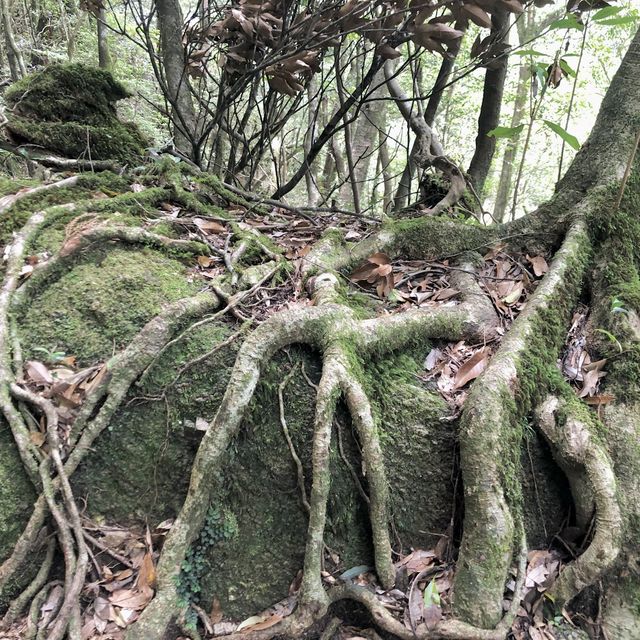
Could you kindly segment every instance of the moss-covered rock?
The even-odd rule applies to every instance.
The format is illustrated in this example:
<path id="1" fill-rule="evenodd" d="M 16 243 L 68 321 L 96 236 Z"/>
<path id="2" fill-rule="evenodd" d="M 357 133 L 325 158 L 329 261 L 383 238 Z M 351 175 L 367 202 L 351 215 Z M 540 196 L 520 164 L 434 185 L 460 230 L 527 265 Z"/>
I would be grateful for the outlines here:
<path id="1" fill-rule="evenodd" d="M 115 103 L 130 96 L 129 91 L 107 71 L 76 64 L 54 65 L 21 80 L 7 90 L 5 98 L 11 110 L 7 128 L 15 142 L 34 144 L 70 158 L 83 157 L 87 159 L 114 159 L 124 162 L 135 160 L 143 153 L 146 142 L 135 125 L 121 122 L 117 117 Z"/>
<path id="2" fill-rule="evenodd" d="M 88 364 L 104 360 L 127 345 L 145 323 L 159 312 L 164 303 L 180 299 L 196 292 L 199 285 L 188 281 L 184 265 L 149 248 L 103 248 L 93 251 L 71 270 L 36 295 L 18 320 L 21 330 L 25 353 L 29 357 L 35 356 L 34 348 L 53 348 L 77 356 L 79 364 Z"/>

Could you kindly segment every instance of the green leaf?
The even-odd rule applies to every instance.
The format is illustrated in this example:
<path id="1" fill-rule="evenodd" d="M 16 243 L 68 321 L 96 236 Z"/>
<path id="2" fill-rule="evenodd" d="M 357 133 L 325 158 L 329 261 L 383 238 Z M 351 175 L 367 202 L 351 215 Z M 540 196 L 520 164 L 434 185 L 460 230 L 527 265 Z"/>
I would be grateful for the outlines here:
<path id="1" fill-rule="evenodd" d="M 539 56 L 548 57 L 549 54 L 544 53 L 537 51 L 533 49 L 522 49 L 524 50 L 519 50 L 514 52 L 514 55 L 525 56 L 532 56 L 534 57 Z"/>
<path id="2" fill-rule="evenodd" d="M 621 344 L 614 334 L 604 329 L 599 328 L 595 331 L 601 333 L 604 335 L 608 338 L 610 342 L 614 343 L 617 347 L 620 353 L 624 352 L 623 351 L 623 348 Z"/>
<path id="3" fill-rule="evenodd" d="M 423 596 L 425 606 L 430 606 L 434 605 L 439 606 L 441 602 L 440 596 L 434 578 L 425 589 Z"/>
<path id="4" fill-rule="evenodd" d="M 598 21 L 603 19 L 608 18 L 618 13 L 622 10 L 622 7 L 609 6 L 601 9 L 595 13 L 592 17 L 593 20 Z"/>
<path id="5" fill-rule="evenodd" d="M 636 22 L 637 17 L 633 16 L 627 16 L 621 17 L 608 19 L 599 21 L 598 24 L 603 25 L 615 26 L 619 26 L 629 24 Z"/>
<path id="6" fill-rule="evenodd" d="M 549 30 L 560 29 L 576 29 L 582 31 L 584 27 L 573 14 L 568 14 L 565 18 L 557 20 L 553 22 L 549 25 Z"/>
<path id="7" fill-rule="evenodd" d="M 524 127 L 524 124 L 521 124 L 515 127 L 511 127 L 499 126 L 488 132 L 487 135 L 491 137 L 500 138 L 513 138 L 520 134 Z"/>
<path id="8" fill-rule="evenodd" d="M 563 58 L 559 60 L 559 65 L 562 70 L 567 75 L 572 77 L 576 77 L 576 73 Z"/>
<path id="9" fill-rule="evenodd" d="M 554 123 L 547 120 L 543 120 L 544 124 L 548 127 L 555 133 L 563 139 L 569 145 L 576 150 L 580 150 L 580 144 L 577 138 L 569 133 L 564 129 L 560 126 Z"/>

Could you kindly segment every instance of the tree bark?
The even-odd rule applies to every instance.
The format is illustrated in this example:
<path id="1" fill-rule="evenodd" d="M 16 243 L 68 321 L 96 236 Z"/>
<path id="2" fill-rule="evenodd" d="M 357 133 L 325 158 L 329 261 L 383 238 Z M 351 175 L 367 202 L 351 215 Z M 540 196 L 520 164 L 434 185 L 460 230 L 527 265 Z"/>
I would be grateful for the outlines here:
<path id="1" fill-rule="evenodd" d="M 494 210 L 494 217 L 496 221 L 503 222 L 510 198 L 515 159 L 518 151 L 520 136 L 518 135 L 507 141 L 502 162 Z M 510 126 L 515 127 L 519 126 L 523 119 L 530 82 L 530 70 L 525 63 L 521 62 L 519 71 L 518 82 Z"/>
<path id="2" fill-rule="evenodd" d="M 470 180 L 481 199 L 485 182 L 489 172 L 495 151 L 496 145 L 496 138 L 486 134 L 499 125 L 508 61 L 507 55 L 502 55 L 489 64 L 485 74 L 483 97 L 479 116 L 475 150 L 467 172 Z M 499 10 L 492 13 L 492 34 L 495 44 L 501 49 L 501 45 L 508 43 L 508 31 L 510 15 L 506 10 Z"/>
<path id="3" fill-rule="evenodd" d="M 98 48 L 98 58 L 99 68 L 107 70 L 111 68 L 111 59 L 108 40 L 108 28 L 106 24 L 106 12 L 104 7 L 101 7 L 98 11 L 96 17 Z"/>
<path id="4" fill-rule="evenodd" d="M 0 10 L 2 14 L 2 18 L 6 45 L 7 45 L 7 56 L 9 63 L 12 80 L 17 81 L 26 74 L 26 67 L 22 53 L 16 42 L 15 38 L 11 13 L 11 8 L 9 4 L 9 0 L 0 0 Z"/>
<path id="5" fill-rule="evenodd" d="M 160 35 L 160 47 L 166 85 L 166 99 L 169 101 L 174 132 L 174 143 L 177 150 L 189 158 L 197 162 L 196 151 L 194 144 L 196 135 L 196 117 L 189 80 L 186 70 L 185 61 L 185 53 L 182 41 L 183 18 L 181 8 L 178 0 L 156 0 L 155 4 L 157 12 Z"/>

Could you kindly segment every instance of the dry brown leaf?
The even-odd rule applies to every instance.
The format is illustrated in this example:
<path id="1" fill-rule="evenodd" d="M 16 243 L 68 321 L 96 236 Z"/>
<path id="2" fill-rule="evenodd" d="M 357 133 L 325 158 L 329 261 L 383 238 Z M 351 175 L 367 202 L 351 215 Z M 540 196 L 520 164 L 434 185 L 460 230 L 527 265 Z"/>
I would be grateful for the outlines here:
<path id="1" fill-rule="evenodd" d="M 601 394 L 585 398 L 586 404 L 594 406 L 598 406 L 602 405 L 607 404 L 615 400 L 615 396 L 608 394 Z"/>
<path id="2" fill-rule="evenodd" d="M 26 361 L 26 372 L 28 377 L 37 385 L 48 385 L 53 383 L 53 379 L 47 367 L 43 363 L 36 361 Z"/>
<path id="3" fill-rule="evenodd" d="M 109 597 L 111 604 L 124 608 L 135 610 L 140 610 L 144 608 L 152 598 L 154 593 L 151 589 L 148 588 L 143 590 L 124 589 L 111 593 Z"/>
<path id="4" fill-rule="evenodd" d="M 532 257 L 527 255 L 527 259 L 532 266 L 533 271 L 536 276 L 540 277 L 546 273 L 547 273 L 549 267 L 544 257 L 542 256 L 536 256 Z"/>
<path id="5" fill-rule="evenodd" d="M 492 24 L 490 16 L 482 9 L 476 5 L 468 4 L 464 4 L 461 8 L 461 13 L 467 17 L 478 26 L 485 28 L 491 28 Z"/>
<path id="6" fill-rule="evenodd" d="M 210 622 L 214 625 L 220 622 L 223 617 L 223 613 L 220 601 L 217 597 L 213 597 L 211 610 L 209 616 Z"/>
<path id="7" fill-rule="evenodd" d="M 489 352 L 487 348 L 483 348 L 478 351 L 459 368 L 455 376 L 453 389 L 455 390 L 460 388 L 472 380 L 478 377 L 485 369 L 489 360 Z"/>
<path id="8" fill-rule="evenodd" d="M 438 301 L 444 301 L 454 297 L 460 293 L 456 288 L 447 287 L 436 291 L 431 300 Z"/>
<path id="9" fill-rule="evenodd" d="M 246 633 L 256 631 L 267 629 L 273 626 L 278 623 L 283 619 L 281 615 L 274 614 L 263 620 L 252 625 L 243 627 L 242 629 L 238 628 L 238 630 L 241 630 Z"/>
<path id="10" fill-rule="evenodd" d="M 442 610 L 439 605 L 431 604 L 432 605 L 425 606 L 423 612 L 423 617 L 426 625 L 429 630 L 433 629 L 442 618 Z"/>
<path id="11" fill-rule="evenodd" d="M 415 550 L 396 564 L 399 567 L 405 567 L 408 574 L 420 573 L 435 563 L 437 558 L 434 551 L 422 550 Z"/>
<path id="12" fill-rule="evenodd" d="M 136 585 L 139 589 L 144 590 L 147 588 L 151 589 L 155 589 L 156 581 L 156 572 L 151 551 L 147 551 L 145 554 L 139 570 L 138 576 L 136 581 Z"/>
<path id="13" fill-rule="evenodd" d="M 218 222 L 195 217 L 193 221 L 200 230 L 207 234 L 212 233 L 223 233 L 227 231 L 226 227 Z"/>
<path id="14" fill-rule="evenodd" d="M 208 268 L 212 266 L 215 262 L 215 258 L 208 256 L 201 255 L 197 257 L 197 261 L 199 266 L 204 268 Z"/>
<path id="15" fill-rule="evenodd" d="M 30 432 L 29 437 L 32 443 L 37 447 L 42 447 L 46 440 L 46 437 L 44 433 L 38 431 Z"/>

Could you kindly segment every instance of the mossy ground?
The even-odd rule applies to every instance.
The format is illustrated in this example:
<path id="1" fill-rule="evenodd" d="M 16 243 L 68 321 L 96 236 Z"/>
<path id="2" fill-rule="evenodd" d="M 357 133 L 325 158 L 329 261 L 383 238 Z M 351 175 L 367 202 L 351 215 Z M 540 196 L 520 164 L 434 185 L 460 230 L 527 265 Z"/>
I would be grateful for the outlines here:
<path id="1" fill-rule="evenodd" d="M 0 419 L 0 562 L 9 554 L 31 514 L 32 505 L 36 498 L 33 486 L 26 475 L 23 466 L 13 442 L 13 437 L 4 419 Z M 29 579 L 30 570 L 26 570 L 26 575 L 17 576 L 16 584 L 11 586 L 0 595 L 0 607 L 4 606 L 12 594 Z"/>

